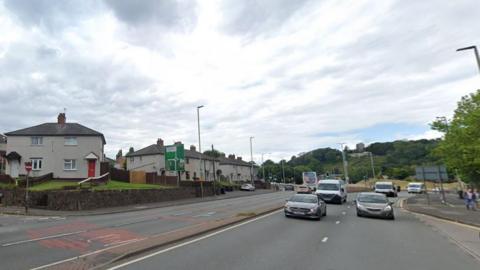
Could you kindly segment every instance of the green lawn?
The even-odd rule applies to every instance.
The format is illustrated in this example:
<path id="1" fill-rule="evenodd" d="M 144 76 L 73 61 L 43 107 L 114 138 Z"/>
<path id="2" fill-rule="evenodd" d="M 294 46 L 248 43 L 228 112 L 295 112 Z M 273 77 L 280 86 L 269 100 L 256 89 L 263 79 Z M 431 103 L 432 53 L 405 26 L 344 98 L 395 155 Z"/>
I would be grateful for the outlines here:
<path id="1" fill-rule="evenodd" d="M 158 185 L 148 184 L 134 184 L 111 180 L 105 185 L 94 186 L 92 190 L 117 190 L 140 189 L 161 189 L 170 188 L 170 187 Z M 78 186 L 77 182 L 67 181 L 50 181 L 32 187 L 28 190 L 34 191 L 57 190 L 62 189 L 66 186 Z M 82 185 L 87 188 L 90 186 L 86 183 Z"/>
<path id="2" fill-rule="evenodd" d="M 15 186 L 14 184 L 10 184 L 0 183 L 0 189 L 9 189 L 14 187 Z"/>

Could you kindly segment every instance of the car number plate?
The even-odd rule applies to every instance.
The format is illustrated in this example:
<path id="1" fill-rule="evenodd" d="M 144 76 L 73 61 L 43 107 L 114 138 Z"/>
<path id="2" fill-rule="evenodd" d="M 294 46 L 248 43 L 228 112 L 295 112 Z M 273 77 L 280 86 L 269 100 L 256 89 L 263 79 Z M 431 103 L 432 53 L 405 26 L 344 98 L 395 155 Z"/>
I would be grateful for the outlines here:
<path id="1" fill-rule="evenodd" d="M 302 212 L 294 212 L 294 214 L 300 215 L 304 215 L 304 213 Z"/>

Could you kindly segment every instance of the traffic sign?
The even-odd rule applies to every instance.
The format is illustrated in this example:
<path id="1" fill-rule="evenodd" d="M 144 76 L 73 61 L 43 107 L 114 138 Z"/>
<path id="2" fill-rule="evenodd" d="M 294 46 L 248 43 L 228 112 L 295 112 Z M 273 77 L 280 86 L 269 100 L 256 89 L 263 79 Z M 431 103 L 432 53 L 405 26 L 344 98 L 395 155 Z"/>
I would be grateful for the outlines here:
<path id="1" fill-rule="evenodd" d="M 26 162 L 24 163 L 25 167 L 25 169 L 28 173 L 29 172 L 32 170 L 32 163 L 30 162 Z"/>
<path id="2" fill-rule="evenodd" d="M 165 166 L 167 171 L 184 171 L 185 169 L 185 162 L 184 145 L 182 144 L 177 144 L 173 145 L 165 146 Z"/>

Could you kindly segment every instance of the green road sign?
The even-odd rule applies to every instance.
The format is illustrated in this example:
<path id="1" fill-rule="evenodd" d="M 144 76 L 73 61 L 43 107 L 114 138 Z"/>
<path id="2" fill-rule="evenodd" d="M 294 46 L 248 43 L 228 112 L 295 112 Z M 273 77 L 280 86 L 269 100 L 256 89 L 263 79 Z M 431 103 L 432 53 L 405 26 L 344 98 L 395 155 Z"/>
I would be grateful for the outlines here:
<path id="1" fill-rule="evenodd" d="M 166 170 L 169 171 L 184 171 L 185 169 L 185 158 L 184 145 L 182 144 L 177 144 L 173 145 L 165 146 L 165 162 Z"/>

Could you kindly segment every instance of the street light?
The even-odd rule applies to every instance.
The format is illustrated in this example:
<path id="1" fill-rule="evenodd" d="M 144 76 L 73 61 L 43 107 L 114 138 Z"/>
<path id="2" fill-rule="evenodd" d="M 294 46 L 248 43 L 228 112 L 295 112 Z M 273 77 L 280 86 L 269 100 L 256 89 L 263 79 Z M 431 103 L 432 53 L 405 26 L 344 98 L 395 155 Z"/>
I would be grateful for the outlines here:
<path id="1" fill-rule="evenodd" d="M 253 163 L 254 165 L 253 158 L 253 154 L 252 141 L 254 137 L 250 137 L 250 144 L 251 160 L 251 166 L 250 170 L 251 178 L 252 185 L 254 185 L 253 176 Z"/>
<path id="2" fill-rule="evenodd" d="M 477 65 L 480 73 L 480 57 L 476 46 L 470 46 L 468 47 L 460 48 L 456 50 L 457 52 L 460 51 L 468 50 L 472 49 L 474 50 L 475 58 L 476 56 Z"/>
<path id="3" fill-rule="evenodd" d="M 286 182 L 285 181 L 285 177 L 284 164 L 284 160 L 281 160 L 282 170 L 282 175 L 284 185 Z"/>
<path id="4" fill-rule="evenodd" d="M 347 161 L 346 160 L 344 148 L 343 145 L 346 143 L 339 143 L 340 147 L 341 145 L 342 156 L 344 171 L 345 180 L 346 184 L 349 184 L 348 169 Z"/>
<path id="5" fill-rule="evenodd" d="M 200 159 L 200 165 L 199 169 L 200 173 L 200 181 L 202 181 L 204 171 L 203 173 L 202 170 L 202 158 L 201 143 L 200 126 L 200 118 L 199 113 L 200 109 L 204 107 L 204 105 L 199 105 L 201 106 L 197 106 L 197 116 L 198 134 L 198 138 L 199 150 L 200 156 L 199 161 Z"/>

